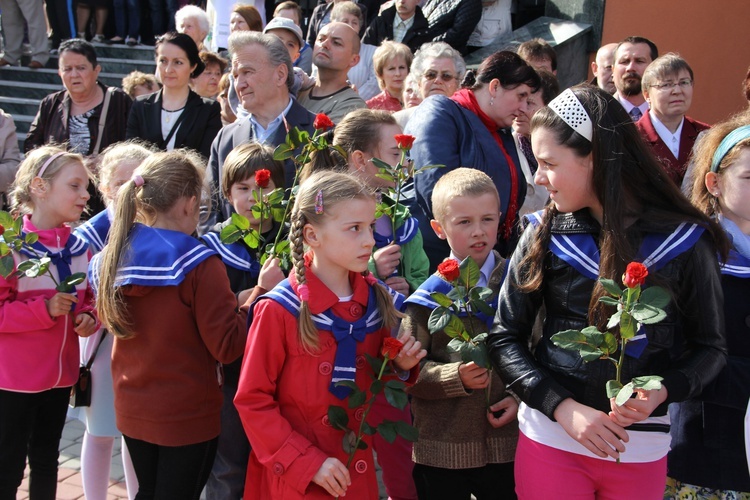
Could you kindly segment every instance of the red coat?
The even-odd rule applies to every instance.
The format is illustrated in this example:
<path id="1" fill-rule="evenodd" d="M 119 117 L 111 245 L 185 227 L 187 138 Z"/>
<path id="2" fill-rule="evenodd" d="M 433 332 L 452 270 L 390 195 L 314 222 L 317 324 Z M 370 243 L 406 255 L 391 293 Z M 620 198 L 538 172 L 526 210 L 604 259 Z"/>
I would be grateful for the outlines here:
<path id="1" fill-rule="evenodd" d="M 403 110 L 403 104 L 396 98 L 391 95 L 387 90 L 383 90 L 383 91 L 370 99 L 366 101 L 367 107 L 370 109 L 387 111 L 392 112 Z"/>
<path id="2" fill-rule="evenodd" d="M 328 457 L 336 457 L 346 465 L 347 457 L 342 448 L 343 432 L 329 425 L 327 414 L 329 404 L 345 407 L 349 416 L 349 427 L 357 430 L 362 414 L 348 409 L 346 400 L 339 400 L 329 390 L 337 345 L 332 333 L 319 330 L 319 351 L 313 355 L 308 353 L 299 340 L 297 318 L 274 300 L 262 300 L 255 305 L 254 317 L 250 330 L 235 403 L 252 447 L 245 487 L 244 498 L 256 500 L 269 499 L 331 499 L 330 495 L 311 480 Z M 352 322 L 362 317 L 367 306 L 369 287 L 359 273 L 349 273 L 354 293 L 351 302 L 341 302 L 308 268 L 306 274 L 310 295 L 309 307 L 313 315 L 331 309 L 336 316 Z M 352 484 L 348 487 L 346 498 L 375 500 L 379 498 L 370 438 L 366 436 L 367 450 L 358 450 L 350 469 Z M 362 390 L 369 387 L 373 375 L 364 355 L 378 356 L 383 339 L 390 336 L 390 330 L 381 328 L 357 344 L 356 383 Z M 417 377 L 417 367 L 411 373 L 411 381 Z M 296 282 L 292 273 L 290 280 L 296 291 Z"/>
<path id="3" fill-rule="evenodd" d="M 654 154 L 662 164 L 669 175 L 679 187 L 681 184 L 687 168 L 688 160 L 697 137 L 699 133 L 710 128 L 710 125 L 685 116 L 680 137 L 680 141 L 679 158 L 675 158 L 670 149 L 659 136 L 654 127 L 650 117 L 650 113 L 646 112 L 639 120 L 636 125 L 642 136 L 651 147 Z"/>

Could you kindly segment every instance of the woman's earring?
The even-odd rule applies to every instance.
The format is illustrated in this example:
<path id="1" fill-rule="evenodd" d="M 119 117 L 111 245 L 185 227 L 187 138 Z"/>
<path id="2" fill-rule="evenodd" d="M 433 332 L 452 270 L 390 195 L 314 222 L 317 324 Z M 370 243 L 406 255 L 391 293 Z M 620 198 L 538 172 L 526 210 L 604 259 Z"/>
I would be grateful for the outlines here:
<path id="1" fill-rule="evenodd" d="M 490 106 L 494 106 L 494 97 L 491 97 L 490 102 L 489 101 Z"/>

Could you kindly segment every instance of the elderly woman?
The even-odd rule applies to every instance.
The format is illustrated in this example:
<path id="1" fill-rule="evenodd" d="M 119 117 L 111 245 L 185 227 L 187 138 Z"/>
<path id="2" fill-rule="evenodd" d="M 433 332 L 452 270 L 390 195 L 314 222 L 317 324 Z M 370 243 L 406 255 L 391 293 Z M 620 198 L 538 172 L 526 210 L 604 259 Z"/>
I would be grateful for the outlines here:
<path id="1" fill-rule="evenodd" d="M 412 72 L 405 78 L 402 96 L 402 101 L 404 104 L 404 108 L 406 109 L 418 106 L 423 100 L 419 89 L 418 80 Z"/>
<path id="2" fill-rule="evenodd" d="M 194 5 L 186 5 L 177 11 L 175 15 L 175 22 L 176 30 L 180 33 L 184 33 L 192 38 L 199 50 L 204 50 L 204 41 L 210 30 L 210 21 L 206 12 L 202 9 Z"/>
<path id="3" fill-rule="evenodd" d="M 410 154 L 416 166 L 444 164 L 445 168 L 431 169 L 413 178 L 416 195 L 413 213 L 419 220 L 427 254 L 433 270 L 451 251 L 445 241 L 438 239 L 431 230 L 429 222 L 433 217 L 431 199 L 433 188 L 440 177 L 457 167 L 472 167 L 486 173 L 493 179 L 500 195 L 501 209 L 499 245 L 493 241 L 485 242 L 494 246 L 505 256 L 511 254 L 514 244 L 513 228 L 526 193 L 526 184 L 511 134 L 501 131 L 510 127 L 515 117 L 526 110 L 528 97 L 540 87 L 540 79 L 536 71 L 515 53 L 504 51 L 494 53 L 482 62 L 476 75 L 468 74 L 464 81 L 464 88 L 449 97 L 437 94 L 426 97 L 408 123 L 405 132 L 417 137 Z M 422 73 L 434 83 L 440 78 L 441 82 L 452 85 L 456 75 L 452 67 L 431 66 Z"/>
<path id="4" fill-rule="evenodd" d="M 120 89 L 105 86 L 97 81 L 101 69 L 94 48 L 90 43 L 80 39 L 72 39 L 61 43 L 59 50 L 59 65 L 58 72 L 63 82 L 64 90 L 49 95 L 41 101 L 38 112 L 31 125 L 24 144 L 25 153 L 44 144 L 53 143 L 66 144 L 70 151 L 88 156 L 94 156 L 111 144 L 125 139 L 127 119 L 132 103 L 131 98 Z M 91 197 L 89 204 L 92 215 L 102 210 L 104 205 L 92 184 L 89 190 Z"/>
<path id="5" fill-rule="evenodd" d="M 693 71 L 684 59 L 670 52 L 654 60 L 645 70 L 642 79 L 643 94 L 650 107 L 649 112 L 644 114 L 636 124 L 637 127 L 674 182 L 680 187 L 686 171 L 689 157 L 696 139 L 701 132 L 709 128 L 709 125 L 686 116 L 692 102 L 693 88 Z"/>
<path id="6" fill-rule="evenodd" d="M 432 95 L 443 95 L 450 98 L 457 90 L 466 70 L 466 65 L 460 53 L 445 42 L 425 43 L 416 53 L 411 66 L 411 74 L 417 79 L 421 97 L 425 99 Z M 405 128 L 415 108 L 410 108 L 395 113 L 394 116 L 402 127 Z"/>
<path id="7" fill-rule="evenodd" d="M 386 40 L 378 47 L 373 58 L 374 67 L 381 93 L 366 101 L 368 108 L 394 112 L 401 110 L 404 106 L 402 100 L 405 79 L 408 76 L 413 57 L 410 48 L 403 44 Z"/>
<path id="8" fill-rule="evenodd" d="M 191 79 L 191 87 L 199 96 L 212 99 L 216 99 L 220 91 L 219 86 L 220 80 L 226 69 L 228 64 L 227 60 L 212 52 L 202 51 L 199 56 L 205 67 L 202 73 L 195 78 Z"/>
<path id="9" fill-rule="evenodd" d="M 155 93 L 140 97 L 134 102 L 127 124 L 127 139 L 139 138 L 155 144 L 159 149 L 170 151 L 179 148 L 190 148 L 209 158 L 211 144 L 222 125 L 220 115 L 220 105 L 212 99 L 203 98 L 189 88 L 190 79 L 199 76 L 204 68 L 196 45 L 191 37 L 186 34 L 170 32 L 160 38 L 155 48 L 157 68 L 162 80 L 163 88 Z"/>

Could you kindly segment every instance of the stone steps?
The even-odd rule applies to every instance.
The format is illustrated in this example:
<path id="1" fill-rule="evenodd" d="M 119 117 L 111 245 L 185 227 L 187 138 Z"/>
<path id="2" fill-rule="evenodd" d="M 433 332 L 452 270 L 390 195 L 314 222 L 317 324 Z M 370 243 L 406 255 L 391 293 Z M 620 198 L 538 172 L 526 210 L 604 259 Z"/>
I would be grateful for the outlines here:
<path id="1" fill-rule="evenodd" d="M 0 68 L 0 81 L 15 81 L 29 83 L 33 83 L 54 84 L 62 86 L 61 80 L 56 69 L 48 69 L 46 68 L 33 70 L 25 67 L 6 67 Z M 122 78 L 126 75 L 119 73 L 108 73 L 105 67 L 99 76 L 99 81 L 106 85 L 121 87 Z"/>
<path id="2" fill-rule="evenodd" d="M 0 80 L 0 96 L 7 97 L 17 97 L 31 99 L 42 99 L 52 93 L 57 92 L 63 89 L 62 83 L 57 82 L 57 84 L 24 82 L 20 81 Z"/>
<path id="3" fill-rule="evenodd" d="M 147 73 L 154 73 L 156 68 L 156 64 L 153 58 L 146 60 L 134 59 L 97 57 L 97 60 L 103 69 L 106 68 L 107 72 L 126 75 L 135 70 L 141 71 Z M 47 63 L 46 68 L 57 70 L 59 61 L 59 56 L 51 56 Z"/>

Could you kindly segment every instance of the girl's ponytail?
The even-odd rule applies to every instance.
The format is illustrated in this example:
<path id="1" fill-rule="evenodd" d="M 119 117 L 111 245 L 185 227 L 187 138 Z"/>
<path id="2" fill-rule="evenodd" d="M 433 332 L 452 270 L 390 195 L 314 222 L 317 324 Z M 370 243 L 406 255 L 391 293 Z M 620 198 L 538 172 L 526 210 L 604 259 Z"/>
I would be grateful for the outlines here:
<path id="1" fill-rule="evenodd" d="M 391 329 L 398 326 L 400 319 L 405 316 L 395 308 L 391 294 L 386 289 L 383 285 L 376 281 L 371 285 L 376 293 L 377 306 L 382 318 L 384 328 Z M 372 276 L 371 272 L 367 271 L 363 274 L 367 279 L 368 275 Z"/>
<path id="2" fill-rule="evenodd" d="M 541 289 L 543 283 L 544 265 L 544 260 L 551 238 L 551 232 L 552 220 L 558 212 L 551 202 L 544 210 L 542 220 L 536 229 L 534 239 L 524 257 L 521 261 L 519 267 L 522 271 L 522 275 L 519 278 L 518 288 L 521 292 L 528 293 Z"/>
<path id="3" fill-rule="evenodd" d="M 109 233 L 108 242 L 102 253 L 100 276 L 100 282 L 98 288 L 97 309 L 100 319 L 110 332 L 119 338 L 126 339 L 134 336 L 131 330 L 132 326 L 122 299 L 121 288 L 114 286 L 118 267 L 123 254 L 126 250 L 127 237 L 134 224 L 137 211 L 136 200 L 136 190 L 140 189 L 132 179 L 121 186 L 115 216 Z"/>

